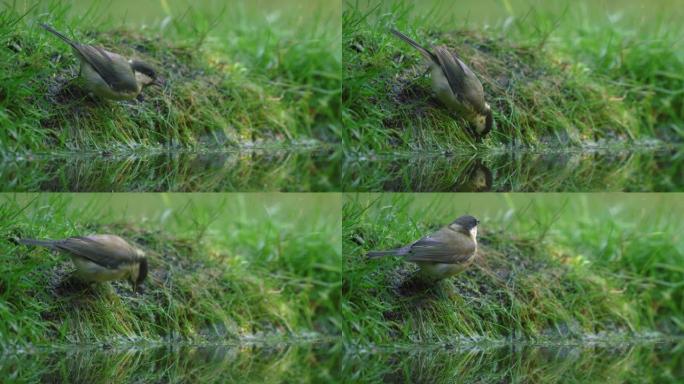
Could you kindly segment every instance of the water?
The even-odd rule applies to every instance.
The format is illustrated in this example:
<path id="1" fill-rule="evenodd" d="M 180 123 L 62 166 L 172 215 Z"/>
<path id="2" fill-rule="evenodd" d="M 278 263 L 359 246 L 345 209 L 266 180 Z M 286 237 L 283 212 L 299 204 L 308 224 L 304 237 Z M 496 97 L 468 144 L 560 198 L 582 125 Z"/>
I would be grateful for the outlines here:
<path id="1" fill-rule="evenodd" d="M 444 345 L 434 346 L 416 345 L 380 348 L 344 348 L 339 344 L 313 343 L 292 344 L 192 345 L 141 345 L 124 347 L 80 346 L 41 349 L 29 352 L 7 353 L 0 360 L 0 375 L 5 383 L 43 382 L 50 383 L 149 383 L 218 383 L 231 382 L 269 384 L 274 383 L 340 383 L 344 382 L 373 383 L 381 382 L 396 383 L 532 383 L 678 383 L 684 381 L 684 341 L 616 342 L 612 343 L 538 344 L 521 343 L 492 346 L 472 345 L 468 346 Z"/>
<path id="2" fill-rule="evenodd" d="M 255 149 L 229 152 L 203 152 L 169 151 L 145 153 L 108 154 L 110 153 L 49 155 L 6 160 L 0 163 L 0 179 L 4 180 L 4 192 L 45 191 L 93 192 L 116 191 L 126 192 L 145 191 L 166 191 L 177 192 L 192 191 L 215 192 L 246 191 L 327 191 L 340 189 L 340 157 L 331 150 L 261 150 Z"/>
<path id="3" fill-rule="evenodd" d="M 638 150 L 602 150 L 546 151 L 538 152 L 521 150 L 484 153 L 452 154 L 409 154 L 367 157 L 348 157 L 343 167 L 342 184 L 347 191 L 377 192 L 382 191 L 447 192 L 482 192 L 486 191 L 547 192 L 599 191 L 604 192 L 628 191 L 637 192 L 658 192 L 681 191 L 684 187 L 684 151 L 665 148 Z"/>
<path id="4" fill-rule="evenodd" d="M 32 352 L 6 354 L 0 361 L 0 375 L 3 383 L 25 383 L 32 382 L 55 383 L 253 383 L 265 384 L 289 382 L 305 383 L 334 382 L 339 381 L 341 353 L 339 347 L 321 344 L 290 344 L 270 345 L 249 344 L 217 346 L 169 345 L 125 347 L 79 347 L 43 349 Z"/>
<path id="5" fill-rule="evenodd" d="M 353 351 L 346 354 L 344 370 L 351 382 L 368 383 L 382 382 L 399 383 L 580 383 L 681 383 L 684 378 L 684 342 L 616 343 L 548 344 L 544 345 L 524 344 L 510 344 L 496 347 L 412 346 L 397 348 Z"/>

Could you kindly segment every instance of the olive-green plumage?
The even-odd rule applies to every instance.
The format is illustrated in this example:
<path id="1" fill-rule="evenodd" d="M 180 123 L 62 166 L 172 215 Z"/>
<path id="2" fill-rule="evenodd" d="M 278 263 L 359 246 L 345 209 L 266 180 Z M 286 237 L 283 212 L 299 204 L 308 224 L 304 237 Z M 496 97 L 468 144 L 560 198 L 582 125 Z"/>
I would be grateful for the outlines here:
<path id="1" fill-rule="evenodd" d="M 369 252 L 367 256 L 373 258 L 388 256 L 401 256 L 407 261 L 416 263 L 420 268 L 420 275 L 425 280 L 434 281 L 443 279 L 454 275 L 462 271 L 471 264 L 474 259 L 477 249 L 477 226 L 479 222 L 476 218 L 468 215 L 460 217 L 448 225 L 440 229 L 436 232 L 406 246 L 390 250 Z"/>
<path id="2" fill-rule="evenodd" d="M 89 282 L 101 282 L 115 280 L 128 280 L 133 285 L 134 289 L 145 280 L 148 270 L 147 260 L 143 251 L 135 247 L 119 236 L 106 234 L 80 237 L 72 237 L 61 240 L 49 240 L 19 239 L 18 242 L 26 245 L 41 246 L 60 251 L 70 256 L 76 268 L 76 276 L 82 280 Z"/>
<path id="3" fill-rule="evenodd" d="M 138 60 L 129 60 L 118 54 L 107 51 L 102 48 L 78 43 L 70 39 L 50 26 L 42 23 L 41 27 L 58 37 L 71 46 L 75 54 L 79 58 L 81 65 L 80 74 L 86 88 L 94 94 L 107 99 L 124 100 L 136 98 L 145 86 L 155 84 L 159 85 L 156 72 L 150 65 Z"/>
<path id="4" fill-rule="evenodd" d="M 456 54 L 452 54 L 445 46 L 435 46 L 432 52 L 397 30 L 391 30 L 392 33 L 419 51 L 425 58 L 429 60 L 431 72 L 433 90 L 440 101 L 448 108 L 455 111 L 463 118 L 470 123 L 475 134 L 479 137 L 486 135 L 493 127 L 493 118 L 491 108 L 484 98 L 484 90 L 480 81 L 472 71 Z"/>

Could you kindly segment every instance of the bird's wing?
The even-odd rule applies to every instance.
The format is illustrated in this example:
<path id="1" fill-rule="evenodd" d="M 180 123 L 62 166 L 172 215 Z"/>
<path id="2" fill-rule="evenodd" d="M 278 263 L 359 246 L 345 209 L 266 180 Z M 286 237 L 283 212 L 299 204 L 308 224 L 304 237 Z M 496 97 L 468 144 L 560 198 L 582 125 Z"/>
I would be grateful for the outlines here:
<path id="1" fill-rule="evenodd" d="M 409 261 L 422 261 L 457 264 L 467 260 L 474 254 L 477 245 L 468 236 L 451 230 L 447 228 L 444 228 L 431 235 L 423 238 L 415 242 L 412 246 L 406 258 Z"/>
<path id="2" fill-rule="evenodd" d="M 57 248 L 87 259 L 99 265 L 112 269 L 117 268 L 123 263 L 129 263 L 137 261 L 138 257 L 135 248 L 124 240 L 117 236 L 109 235 L 95 235 L 84 237 L 74 237 L 63 240 L 56 244 Z"/>
<path id="3" fill-rule="evenodd" d="M 439 46 L 435 48 L 435 55 L 439 64 L 446 76 L 453 93 L 468 102 L 476 111 L 480 112 L 485 110 L 484 90 L 481 83 L 477 77 L 463 61 L 457 56 L 448 51 L 447 47 Z"/>
<path id="4" fill-rule="evenodd" d="M 109 53 L 102 48 L 89 45 L 75 44 L 73 46 L 79 54 L 98 74 L 114 91 L 133 91 L 137 90 L 137 85 L 135 76 L 130 66 L 125 60 L 122 62 L 112 59 L 113 54 Z"/>

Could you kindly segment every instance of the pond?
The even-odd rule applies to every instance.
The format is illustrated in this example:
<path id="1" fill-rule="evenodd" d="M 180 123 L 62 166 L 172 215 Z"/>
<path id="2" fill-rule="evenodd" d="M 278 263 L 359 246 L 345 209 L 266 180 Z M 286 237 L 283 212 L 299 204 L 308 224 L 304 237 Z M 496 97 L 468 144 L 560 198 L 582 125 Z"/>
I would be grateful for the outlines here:
<path id="1" fill-rule="evenodd" d="M 410 346 L 348 352 L 345 373 L 351 382 L 466 383 L 623 383 L 637 382 L 681 383 L 684 378 L 684 343 L 675 341 L 651 341 L 647 342 L 595 343 L 589 342 L 570 344 L 521 344 L 515 343 L 496 346 Z"/>
<path id="2" fill-rule="evenodd" d="M 385 191 L 440 192 L 482 192 L 486 191 L 539 192 L 571 192 L 575 191 L 590 192 L 596 191 L 607 192 L 625 191 L 642 192 L 662 192 L 679 191 L 684 188 L 684 151 L 668 148 L 650 148 L 639 150 L 595 150 L 557 151 L 510 150 L 461 154 L 449 153 L 419 154 L 404 154 L 348 157 L 343 167 L 342 184 L 347 191 L 374 192 Z"/>
<path id="3" fill-rule="evenodd" d="M 608 383 L 647 382 L 677 383 L 684 379 L 684 341 L 644 340 L 632 342 L 614 342 L 518 343 L 490 345 L 421 345 L 374 348 L 344 347 L 340 344 L 317 342 L 263 344 L 259 342 L 228 345 L 211 345 L 171 344 L 120 346 L 77 346 L 42 349 L 4 355 L 0 361 L 0 374 L 4 382 L 20 383 L 25 382 L 114 383 L 122 382 L 207 383 L 239 382 L 267 384 L 288 382 L 307 383 L 368 382 L 452 383 L 456 382 L 501 383 L 576 383 L 597 382 Z"/>
<path id="4" fill-rule="evenodd" d="M 143 345 L 123 347 L 103 346 L 96 347 L 81 346 L 41 349 L 35 351 L 4 355 L 0 361 L 0 374 L 3 383 L 43 382 L 52 383 L 253 383 L 264 384 L 286 382 L 335 382 L 339 377 L 341 352 L 339 347 L 320 343 L 274 344 L 249 343 L 232 345 L 183 345 L 167 344 L 147 346 Z"/>
<path id="5" fill-rule="evenodd" d="M 340 159 L 338 154 L 328 149 L 303 149 L 299 150 L 279 149 L 254 149 L 250 150 L 196 152 L 188 151 L 158 151 L 142 153 L 109 153 L 38 155 L 7 159 L 0 163 L 0 178 L 5 180 L 4 192 L 43 191 L 97 192 L 112 191 L 130 192 L 135 191 L 162 191 L 177 192 L 192 191 L 215 192 L 244 191 L 319 191 L 339 190 Z"/>

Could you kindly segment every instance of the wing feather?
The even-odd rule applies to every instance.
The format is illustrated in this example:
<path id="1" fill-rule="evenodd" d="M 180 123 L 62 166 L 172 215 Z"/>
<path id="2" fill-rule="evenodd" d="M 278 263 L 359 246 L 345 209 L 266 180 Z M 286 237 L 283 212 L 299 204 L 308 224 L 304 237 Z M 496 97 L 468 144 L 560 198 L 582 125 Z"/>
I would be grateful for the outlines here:
<path id="1" fill-rule="evenodd" d="M 133 91 L 137 90 L 137 85 L 133 71 L 127 62 L 121 62 L 113 60 L 110 53 L 99 47 L 88 45 L 75 44 L 73 47 L 78 53 L 98 74 L 114 91 Z"/>
<path id="2" fill-rule="evenodd" d="M 434 48 L 436 57 L 449 83 L 452 92 L 460 98 L 464 99 L 479 112 L 485 111 L 484 91 L 481 83 L 477 77 L 470 69 L 457 55 L 453 54 L 444 46 L 439 46 Z"/>
<path id="3" fill-rule="evenodd" d="M 467 236 L 447 228 L 443 228 L 434 234 L 423 238 L 412 244 L 409 252 L 406 258 L 409 261 L 422 261 L 457 264 L 468 260 L 474 253 L 476 249 L 476 244 Z"/>
<path id="4" fill-rule="evenodd" d="M 59 242 L 56 246 L 57 248 L 87 259 L 101 266 L 113 269 L 117 268 L 123 263 L 129 263 L 137 261 L 139 258 L 136 249 L 120 237 L 111 235 L 96 235 L 84 237 L 72 237 Z"/>

